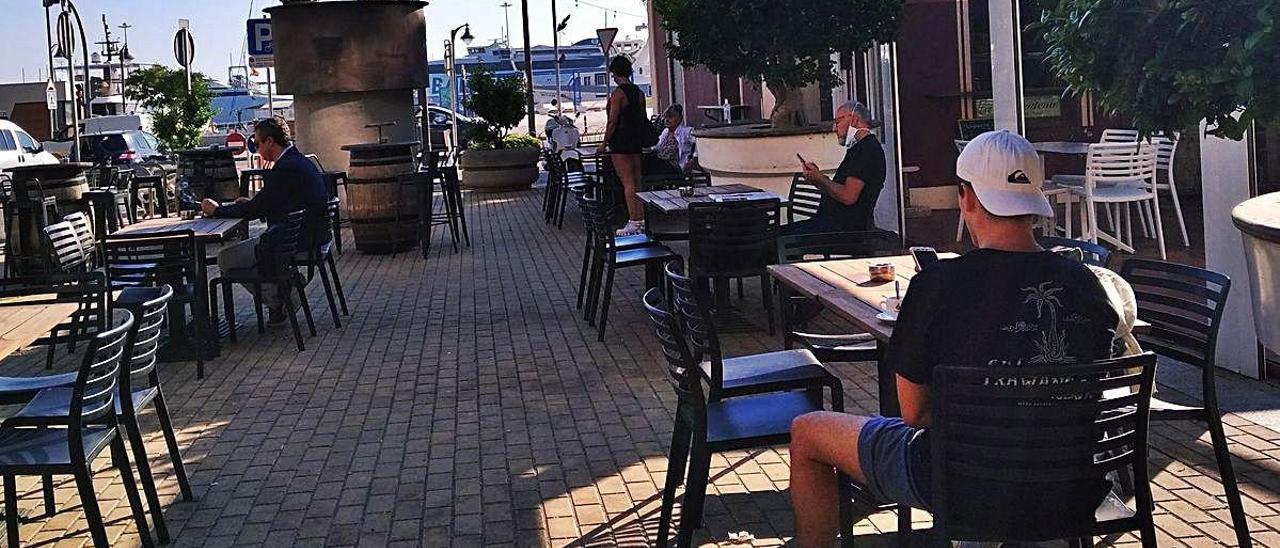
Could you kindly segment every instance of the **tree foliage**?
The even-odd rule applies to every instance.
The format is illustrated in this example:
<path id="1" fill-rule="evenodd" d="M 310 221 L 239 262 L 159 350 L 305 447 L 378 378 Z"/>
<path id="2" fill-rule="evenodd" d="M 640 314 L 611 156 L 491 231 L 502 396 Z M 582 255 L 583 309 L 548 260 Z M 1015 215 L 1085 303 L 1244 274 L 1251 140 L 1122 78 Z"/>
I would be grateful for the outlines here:
<path id="1" fill-rule="evenodd" d="M 1253 120 L 1277 120 L 1280 113 L 1280 0 L 1044 0 L 1045 10 L 1040 23 L 1048 44 L 1048 62 L 1074 93 L 1091 92 L 1103 107 L 1130 119 L 1146 133 L 1195 127 L 1205 118 L 1216 136 L 1240 140 Z"/>
<path id="2" fill-rule="evenodd" d="M 687 64 L 703 66 L 715 73 L 741 76 L 754 81 L 763 81 L 780 101 L 773 117 L 776 125 L 794 125 L 802 120 L 787 119 L 798 96 L 793 91 L 812 83 L 839 84 L 839 79 L 830 62 L 831 54 L 863 51 L 875 43 L 894 41 L 903 9 L 904 0 L 652 0 L 655 9 L 661 16 L 666 29 L 675 33 L 676 39 L 667 47 L 670 56 Z"/>
<path id="3" fill-rule="evenodd" d="M 523 79 L 518 77 L 496 78 L 488 71 L 481 69 L 470 74 L 468 81 L 471 92 L 464 102 L 465 106 L 472 111 L 481 119 L 473 126 L 469 135 L 472 145 L 484 148 L 506 148 L 504 139 L 509 131 L 523 120 L 527 113 L 527 105 L 528 97 L 525 91 Z"/>
<path id="4" fill-rule="evenodd" d="M 186 87 L 186 76 L 183 71 L 158 66 L 147 68 L 131 74 L 127 81 L 130 96 L 138 98 L 140 105 L 147 109 L 151 115 L 153 132 L 169 151 L 193 148 L 200 145 L 202 135 L 214 113 L 212 107 L 212 96 L 204 76 L 197 73 L 192 75 L 190 93 Z"/>

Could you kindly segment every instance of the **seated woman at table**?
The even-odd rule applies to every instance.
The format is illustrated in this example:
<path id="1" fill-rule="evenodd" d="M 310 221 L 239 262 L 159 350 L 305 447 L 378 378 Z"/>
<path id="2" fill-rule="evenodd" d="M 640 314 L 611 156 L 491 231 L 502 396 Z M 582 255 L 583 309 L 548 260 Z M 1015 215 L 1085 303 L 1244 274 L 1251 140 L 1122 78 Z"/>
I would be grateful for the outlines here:
<path id="1" fill-rule="evenodd" d="M 284 127 L 275 119 L 265 119 L 256 123 L 254 133 L 259 155 L 274 165 L 264 178 L 264 186 L 252 199 L 241 197 L 226 206 L 208 198 L 201 203 L 204 216 L 239 218 L 264 218 L 269 227 L 284 221 L 289 213 L 300 210 L 307 211 L 307 221 L 303 236 L 303 249 L 310 249 L 328 243 L 331 237 L 327 216 L 328 190 L 318 169 L 290 143 Z M 257 266 L 257 248 L 260 238 L 254 237 L 224 248 L 217 254 L 218 267 L 223 271 Z M 286 319 L 277 289 L 264 287 L 264 300 L 270 310 L 270 323 L 280 323 Z"/>
<path id="2" fill-rule="evenodd" d="M 875 124 L 867 107 L 856 101 L 850 101 L 837 108 L 834 129 L 840 145 L 846 148 L 845 156 L 833 178 L 822 173 L 817 165 L 806 160 L 802 164 L 804 178 L 820 189 L 822 197 L 815 217 L 783 226 L 784 234 L 806 234 L 871 230 L 874 226 L 874 210 L 886 178 L 886 158 L 882 145 L 871 129 Z"/>
<path id="3" fill-rule="evenodd" d="M 686 124 L 682 104 L 673 104 L 663 113 L 664 128 L 659 137 L 658 143 L 655 148 L 655 153 L 660 162 L 654 162 L 652 172 L 646 168 L 645 175 L 679 175 L 688 173 L 696 168 L 696 161 L 694 155 L 696 141 L 692 133 L 692 128 Z"/>
<path id="4" fill-rule="evenodd" d="M 959 258 L 940 261 L 917 274 L 911 281 L 884 358 L 888 370 L 895 371 L 902 418 L 823 412 L 802 415 L 793 422 L 791 432 L 791 489 L 798 544 L 803 547 L 831 547 L 838 528 L 837 469 L 867 488 L 873 498 L 927 510 L 932 507 L 929 432 L 932 421 L 930 392 L 934 369 L 940 365 L 1007 367 L 1025 363 L 1028 367 L 1094 361 L 1111 357 L 1119 318 L 1098 278 L 1083 264 L 1039 248 L 1033 232 L 1038 218 L 1052 215 L 1052 208 L 1041 191 L 1042 169 L 1036 152 L 1023 137 L 1003 131 L 984 134 L 972 141 L 957 160 L 961 211 L 978 249 Z M 999 481 L 950 485 L 975 503 L 949 509 L 952 515 L 968 523 L 989 521 L 984 516 L 1024 528 L 1068 518 L 1092 521 L 1095 510 L 1111 486 L 1101 475 L 1095 481 L 1041 484 L 1034 492 L 1002 485 Z"/>

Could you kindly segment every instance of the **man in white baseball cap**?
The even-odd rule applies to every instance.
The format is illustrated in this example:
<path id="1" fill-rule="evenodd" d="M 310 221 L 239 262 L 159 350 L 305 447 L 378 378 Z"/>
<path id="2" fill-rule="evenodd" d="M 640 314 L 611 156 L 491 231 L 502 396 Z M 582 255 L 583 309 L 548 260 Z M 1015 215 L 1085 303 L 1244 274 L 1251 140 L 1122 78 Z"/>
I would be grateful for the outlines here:
<path id="1" fill-rule="evenodd" d="M 1043 171 L 1039 157 L 1026 138 L 1002 131 L 983 134 L 969 143 L 957 161 L 960 190 L 960 208 L 977 249 L 957 258 L 939 261 L 916 274 L 903 301 L 883 362 L 887 370 L 894 371 L 902 418 L 823 412 L 806 414 L 793 421 L 791 432 L 791 491 L 799 547 L 830 547 L 839 527 L 836 470 L 842 471 L 865 487 L 875 499 L 928 510 L 933 504 L 929 434 L 932 418 L 930 399 L 934 368 L 943 364 L 975 367 L 1048 366 L 1110 358 L 1118 317 L 1097 277 L 1083 264 L 1039 247 L 1034 234 L 1035 222 L 1053 212 L 1042 192 Z M 1110 488 L 1102 476 L 1084 481 L 1047 481 L 1033 486 L 950 477 L 948 487 L 957 500 L 981 501 L 948 507 L 949 518 L 959 523 L 984 524 L 1038 538 L 1045 523 L 1091 522 L 1096 508 Z"/>

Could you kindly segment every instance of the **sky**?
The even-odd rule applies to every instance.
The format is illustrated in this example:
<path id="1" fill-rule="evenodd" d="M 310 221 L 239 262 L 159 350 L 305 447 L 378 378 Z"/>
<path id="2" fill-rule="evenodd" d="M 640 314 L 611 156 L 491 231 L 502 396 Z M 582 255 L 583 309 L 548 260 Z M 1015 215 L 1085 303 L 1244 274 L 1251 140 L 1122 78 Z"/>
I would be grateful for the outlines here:
<path id="1" fill-rule="evenodd" d="M 226 79 L 229 56 L 239 59 L 246 40 L 245 19 L 263 17 L 262 8 L 278 5 L 278 0 L 74 0 L 85 23 L 85 32 L 90 43 L 103 40 L 102 16 L 106 16 L 114 41 L 122 38 L 121 23 L 129 23 L 128 41 L 131 54 L 140 62 L 152 62 L 176 67 L 172 44 L 179 18 L 189 19 L 196 44 L 195 69 L 220 80 Z M 24 73 L 27 81 L 42 80 L 47 70 L 45 15 L 40 0 L 0 0 L 5 13 L 0 19 L 0 37 L 5 45 L 0 57 L 0 83 L 23 81 Z M 438 58 L 449 30 L 468 22 L 478 45 L 502 38 L 504 25 L 503 0 L 430 0 L 427 9 L 428 50 L 432 58 Z M 646 7 L 643 0 L 556 0 L 559 17 L 571 16 L 561 39 L 564 44 L 595 36 L 595 29 L 607 24 L 620 29 L 620 37 L 643 35 L 635 27 L 645 22 Z M 528 0 L 531 36 L 533 44 L 552 44 L 551 0 Z M 519 0 L 510 1 L 511 41 L 514 47 L 523 45 Z"/>

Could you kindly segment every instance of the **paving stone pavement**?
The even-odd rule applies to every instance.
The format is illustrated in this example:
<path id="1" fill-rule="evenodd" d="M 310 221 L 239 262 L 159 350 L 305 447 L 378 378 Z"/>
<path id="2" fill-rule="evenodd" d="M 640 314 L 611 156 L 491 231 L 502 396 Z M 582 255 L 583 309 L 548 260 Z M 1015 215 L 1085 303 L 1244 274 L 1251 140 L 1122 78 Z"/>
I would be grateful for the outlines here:
<path id="1" fill-rule="evenodd" d="M 319 336 L 306 339 L 307 351 L 296 353 L 287 327 L 256 334 L 247 295 L 239 294 L 240 339 L 207 365 L 208 377 L 196 381 L 193 364 L 164 364 L 164 383 L 195 492 L 195 502 L 182 502 L 153 415 L 143 422 L 175 546 L 651 546 L 657 529 L 658 489 L 664 478 L 674 399 L 640 305 L 641 275 L 631 271 L 619 277 L 607 342 L 601 344 L 573 307 L 582 239 L 572 205 L 563 231 L 543 224 L 538 191 L 466 198 L 474 246 L 454 253 L 439 233 L 427 262 L 417 252 L 388 256 L 361 255 L 349 242 L 338 263 L 352 308 L 341 329 L 334 328 L 317 285 L 311 289 Z M 1152 458 L 1161 546 L 1235 544 L 1204 428 L 1164 424 L 1154 426 Z M 757 546 L 782 545 L 792 534 L 786 447 L 715 455 L 705 522 L 697 537 L 699 544 L 729 546 L 728 534 L 747 530 Z M 1256 545 L 1280 548 L 1280 433 L 1231 414 L 1226 421 Z M 70 478 L 58 481 L 58 514 L 42 516 L 38 483 L 27 477 L 19 482 L 21 505 L 30 515 L 19 531 L 24 546 L 81 546 L 89 543 L 83 515 Z M 139 544 L 117 474 L 103 470 L 96 485 L 114 546 Z M 876 409 L 874 366 L 837 363 L 851 409 Z M 761 331 L 726 336 L 725 348 L 735 355 L 778 348 L 778 342 Z M 894 529 L 894 516 L 880 513 L 858 523 L 857 533 L 870 536 Z M 750 293 L 741 307 L 759 311 L 758 293 Z M 1137 539 L 1123 536 L 1108 543 L 1133 546 Z"/>

